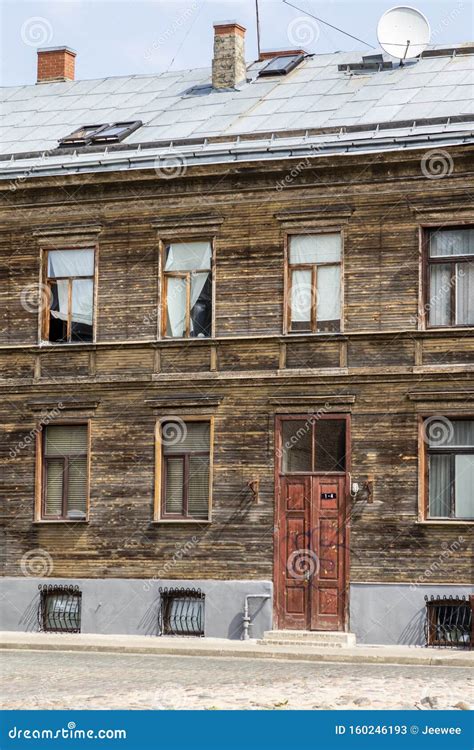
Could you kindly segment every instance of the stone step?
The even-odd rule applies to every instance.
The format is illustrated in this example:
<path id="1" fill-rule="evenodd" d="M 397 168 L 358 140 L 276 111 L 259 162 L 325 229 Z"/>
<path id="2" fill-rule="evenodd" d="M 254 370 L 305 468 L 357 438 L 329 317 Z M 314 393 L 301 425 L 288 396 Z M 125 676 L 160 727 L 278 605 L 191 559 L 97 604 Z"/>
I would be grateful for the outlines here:
<path id="1" fill-rule="evenodd" d="M 339 649 L 348 648 L 347 644 L 340 642 L 317 641 L 305 640 L 300 640 L 266 639 L 261 639 L 257 641 L 257 644 L 265 646 L 282 646 L 302 648 L 332 648 Z"/>
<path id="2" fill-rule="evenodd" d="M 350 633 L 335 631 L 309 631 L 287 630 L 264 631 L 264 637 L 259 642 L 263 644 L 286 645 L 317 646 L 352 647 L 356 645 L 356 639 L 354 634 Z"/>

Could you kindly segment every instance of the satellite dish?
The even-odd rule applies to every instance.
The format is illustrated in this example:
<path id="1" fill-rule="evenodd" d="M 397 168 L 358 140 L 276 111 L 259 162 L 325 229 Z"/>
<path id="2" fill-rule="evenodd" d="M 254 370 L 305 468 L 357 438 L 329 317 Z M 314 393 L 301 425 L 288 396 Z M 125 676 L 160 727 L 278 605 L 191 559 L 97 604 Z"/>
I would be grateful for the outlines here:
<path id="1" fill-rule="evenodd" d="M 379 44 L 386 53 L 402 61 L 408 58 L 413 58 L 418 56 L 425 50 L 429 43 L 431 34 L 430 26 L 426 17 L 418 10 L 409 6 L 397 6 L 386 11 L 379 20 L 377 28 L 377 36 Z"/>

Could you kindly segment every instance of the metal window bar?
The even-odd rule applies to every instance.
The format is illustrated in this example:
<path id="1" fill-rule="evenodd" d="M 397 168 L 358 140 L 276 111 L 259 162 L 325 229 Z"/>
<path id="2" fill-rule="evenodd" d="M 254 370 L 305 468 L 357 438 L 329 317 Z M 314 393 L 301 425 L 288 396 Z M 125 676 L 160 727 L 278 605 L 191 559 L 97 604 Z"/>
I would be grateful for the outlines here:
<path id="1" fill-rule="evenodd" d="M 473 621 L 474 597 L 455 597 L 425 596 L 426 608 L 425 630 L 426 646 L 449 647 L 461 647 L 471 649 L 474 643 L 474 626 Z"/>
<path id="2" fill-rule="evenodd" d="M 40 592 L 40 601 L 38 615 L 40 630 L 44 632 L 67 633 L 79 633 L 81 630 L 81 612 L 82 594 L 78 586 L 44 585 L 38 585 Z"/>
<path id="3" fill-rule="evenodd" d="M 204 636 L 204 606 L 205 596 L 200 589 L 188 588 L 160 588 L 159 631 L 161 635 L 194 636 Z"/>

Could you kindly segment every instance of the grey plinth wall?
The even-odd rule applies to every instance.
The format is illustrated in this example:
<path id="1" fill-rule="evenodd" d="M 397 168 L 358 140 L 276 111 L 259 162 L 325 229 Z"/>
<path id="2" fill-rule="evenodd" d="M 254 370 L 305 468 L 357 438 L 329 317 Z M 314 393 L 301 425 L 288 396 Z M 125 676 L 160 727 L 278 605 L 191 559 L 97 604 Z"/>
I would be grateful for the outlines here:
<path id="1" fill-rule="evenodd" d="M 242 635 L 242 624 L 245 596 L 249 594 L 269 595 L 271 599 L 263 600 L 250 599 L 250 636 L 254 638 L 261 637 L 264 630 L 272 629 L 272 585 L 271 581 L 169 580 L 154 581 L 137 579 L 72 579 L 23 577 L 25 578 L 0 578 L 0 631 L 38 631 L 39 584 L 78 585 L 82 593 L 81 632 L 87 633 L 149 635 L 158 635 L 159 587 L 172 587 L 199 588 L 205 595 L 205 635 L 209 637 L 240 639 Z"/>
<path id="2" fill-rule="evenodd" d="M 350 585 L 350 631 L 356 634 L 357 643 L 376 644 L 424 645 L 425 641 L 424 631 L 425 611 L 424 596 L 465 596 L 474 593 L 474 586 L 464 585 L 426 585 L 361 583 Z"/>

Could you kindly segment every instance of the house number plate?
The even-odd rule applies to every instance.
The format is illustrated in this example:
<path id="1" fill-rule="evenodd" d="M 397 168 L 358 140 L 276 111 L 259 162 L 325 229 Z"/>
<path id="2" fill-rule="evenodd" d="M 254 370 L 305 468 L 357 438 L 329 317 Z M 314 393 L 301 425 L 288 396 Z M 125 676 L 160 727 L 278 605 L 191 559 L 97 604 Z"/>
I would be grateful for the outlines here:
<path id="1" fill-rule="evenodd" d="M 321 493 L 321 499 L 336 499 L 336 493 L 334 492 L 325 492 Z"/>

